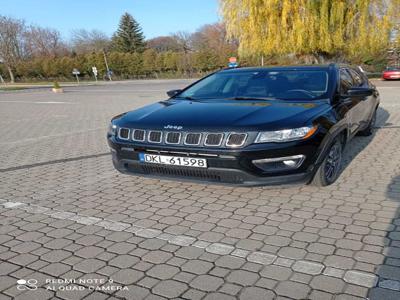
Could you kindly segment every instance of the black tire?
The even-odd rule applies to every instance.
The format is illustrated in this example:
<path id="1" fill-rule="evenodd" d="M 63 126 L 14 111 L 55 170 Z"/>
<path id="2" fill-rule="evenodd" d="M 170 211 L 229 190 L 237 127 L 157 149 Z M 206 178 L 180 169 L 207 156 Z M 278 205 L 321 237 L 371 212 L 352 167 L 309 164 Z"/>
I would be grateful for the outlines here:
<path id="1" fill-rule="evenodd" d="M 373 130 L 375 126 L 376 122 L 376 120 L 377 110 L 375 110 L 367 127 L 363 130 L 358 132 L 357 135 L 362 136 L 369 136 L 373 134 Z"/>
<path id="2" fill-rule="evenodd" d="M 323 161 L 316 172 L 313 179 L 312 184 L 320 187 L 327 186 L 335 182 L 338 177 L 339 177 L 341 169 L 342 157 L 343 147 L 342 142 L 340 138 L 336 138 L 332 144 L 327 152 Z"/>

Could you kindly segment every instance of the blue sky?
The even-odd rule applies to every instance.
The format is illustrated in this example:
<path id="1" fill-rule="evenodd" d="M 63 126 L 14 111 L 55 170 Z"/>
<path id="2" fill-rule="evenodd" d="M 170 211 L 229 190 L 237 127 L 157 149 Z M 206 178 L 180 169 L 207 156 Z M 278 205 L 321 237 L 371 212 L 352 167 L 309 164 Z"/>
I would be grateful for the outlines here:
<path id="1" fill-rule="evenodd" d="M 101 0 L 0 0 L 0 14 L 17 18 L 25 19 L 27 24 L 31 24 L 54 28 L 60 31 L 64 39 L 69 39 L 72 29 L 98 29 L 110 35 L 116 30 L 121 15 L 126 11 L 132 14 L 141 25 L 146 38 L 150 38 L 161 35 L 166 35 L 178 31 L 186 31 L 193 32 L 204 24 L 218 22 L 220 19 L 218 12 L 218 0 Z"/>

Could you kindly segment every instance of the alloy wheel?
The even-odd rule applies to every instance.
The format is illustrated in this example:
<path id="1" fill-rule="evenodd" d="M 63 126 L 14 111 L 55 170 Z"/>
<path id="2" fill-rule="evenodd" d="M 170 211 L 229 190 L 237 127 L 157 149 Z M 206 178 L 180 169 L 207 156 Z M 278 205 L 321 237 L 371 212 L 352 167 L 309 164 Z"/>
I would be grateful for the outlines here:
<path id="1" fill-rule="evenodd" d="M 342 153 L 340 143 L 338 142 L 331 147 L 327 156 L 327 158 L 324 169 L 324 174 L 327 181 L 330 182 L 334 181 L 340 169 Z"/>

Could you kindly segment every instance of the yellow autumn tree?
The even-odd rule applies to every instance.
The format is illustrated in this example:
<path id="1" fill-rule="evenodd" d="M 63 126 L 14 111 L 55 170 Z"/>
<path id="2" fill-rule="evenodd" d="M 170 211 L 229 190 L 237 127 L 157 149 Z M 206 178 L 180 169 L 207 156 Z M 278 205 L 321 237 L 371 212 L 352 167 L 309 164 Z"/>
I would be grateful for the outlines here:
<path id="1" fill-rule="evenodd" d="M 262 55 L 285 55 L 292 54 L 312 57 L 320 61 L 327 58 L 338 57 L 350 59 L 360 59 L 381 53 L 388 47 L 390 40 L 390 34 L 399 18 L 400 0 L 220 0 L 221 12 L 227 29 L 228 37 L 233 38 L 239 41 L 239 52 L 241 56 Z"/>
<path id="2" fill-rule="evenodd" d="M 400 66 L 400 21 L 399 19 L 395 17 L 393 21 L 391 22 L 395 24 L 394 28 L 395 28 L 392 32 L 390 48 L 390 56 L 389 63 L 393 64 L 397 66 Z M 398 2 L 397 3 L 391 7 L 391 16 L 400 16 L 400 0 L 394 0 Z"/>

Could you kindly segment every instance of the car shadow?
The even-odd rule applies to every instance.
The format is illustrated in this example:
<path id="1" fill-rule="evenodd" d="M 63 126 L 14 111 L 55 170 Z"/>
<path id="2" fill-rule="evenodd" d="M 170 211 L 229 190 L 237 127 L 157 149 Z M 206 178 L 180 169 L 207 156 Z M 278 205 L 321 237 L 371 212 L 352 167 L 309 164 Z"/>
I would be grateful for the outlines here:
<path id="1" fill-rule="evenodd" d="M 381 107 L 378 107 L 376 125 L 372 135 L 368 136 L 355 136 L 346 146 L 343 155 L 342 166 L 339 177 L 340 180 L 340 176 L 350 164 L 355 157 L 367 147 L 369 143 L 373 140 L 376 133 L 379 129 L 387 125 L 387 121 L 390 115 L 388 111 Z"/>
<path id="2" fill-rule="evenodd" d="M 386 191 L 386 198 L 385 202 L 388 201 L 395 202 L 390 205 L 384 206 L 393 208 L 393 217 L 390 224 L 387 225 L 385 237 L 382 237 L 385 257 L 382 264 L 377 267 L 375 273 L 379 278 L 379 282 L 377 286 L 369 289 L 368 294 L 368 299 L 373 300 L 396 300 L 400 299 L 400 221 L 400 175 L 396 175 L 388 185 Z"/>

